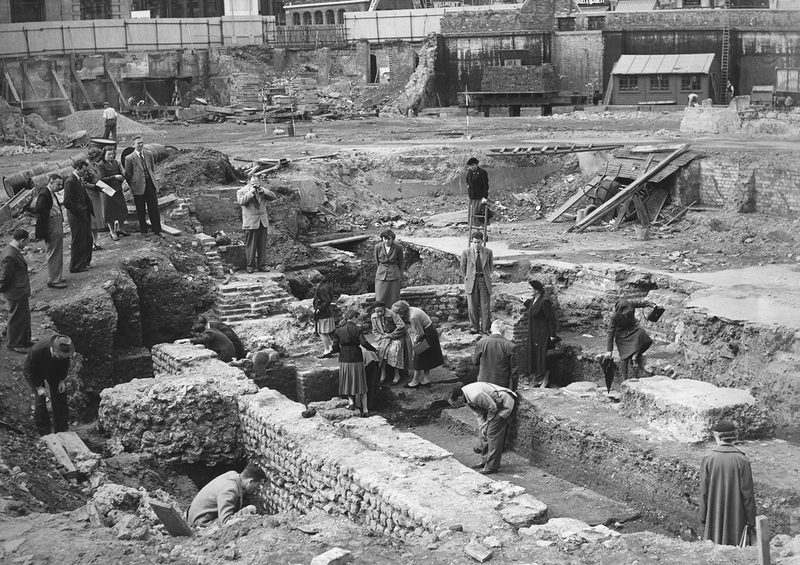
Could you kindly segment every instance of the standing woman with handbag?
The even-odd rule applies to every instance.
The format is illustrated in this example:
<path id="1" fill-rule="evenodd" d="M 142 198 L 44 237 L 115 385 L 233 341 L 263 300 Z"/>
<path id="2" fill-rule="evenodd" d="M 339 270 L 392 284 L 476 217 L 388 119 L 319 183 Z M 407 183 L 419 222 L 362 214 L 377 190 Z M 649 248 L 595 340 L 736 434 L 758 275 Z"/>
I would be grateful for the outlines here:
<path id="1" fill-rule="evenodd" d="M 556 333 L 557 328 L 556 319 L 550 300 L 545 297 L 545 290 L 543 284 L 537 280 L 531 280 L 529 283 L 533 290 L 533 297 L 525 301 L 524 305 L 528 308 L 528 318 L 529 324 L 526 342 L 526 350 L 527 372 L 534 377 L 534 385 L 543 388 L 547 388 L 549 381 L 549 372 L 547 368 L 547 349 L 552 349 L 559 340 Z"/>
<path id="2" fill-rule="evenodd" d="M 399 315 L 409 330 L 413 352 L 413 358 L 412 365 L 414 372 L 411 382 L 403 386 L 406 388 L 431 387 L 430 370 L 444 364 L 443 356 L 437 330 L 431 319 L 422 309 L 415 307 L 410 307 L 406 301 L 400 300 L 393 304 L 392 311 Z"/>
<path id="3" fill-rule="evenodd" d="M 369 416 L 367 383 L 362 346 L 367 350 L 375 352 L 374 346 L 367 341 L 361 328 L 355 321 L 360 315 L 359 310 L 351 309 L 345 313 L 342 320 L 333 333 L 333 352 L 338 351 L 340 364 L 339 377 L 339 395 L 349 397 L 349 410 L 356 410 L 360 404 L 362 418 Z"/>
<path id="4" fill-rule="evenodd" d="M 606 357 L 611 357 L 613 353 L 613 347 L 615 342 L 619 353 L 621 376 L 623 381 L 627 379 L 630 360 L 633 358 L 636 364 L 641 368 L 645 368 L 644 354 L 652 344 L 653 340 L 639 324 L 634 309 L 649 306 L 655 307 L 655 303 L 645 300 L 632 300 L 621 297 L 614 305 L 607 329 L 607 348 Z"/>
<path id="5" fill-rule="evenodd" d="M 403 248 L 395 242 L 396 236 L 392 230 L 388 229 L 380 234 L 381 242 L 374 247 L 374 255 L 377 266 L 375 278 L 375 300 L 391 305 L 400 300 L 400 296 L 403 261 Z"/>

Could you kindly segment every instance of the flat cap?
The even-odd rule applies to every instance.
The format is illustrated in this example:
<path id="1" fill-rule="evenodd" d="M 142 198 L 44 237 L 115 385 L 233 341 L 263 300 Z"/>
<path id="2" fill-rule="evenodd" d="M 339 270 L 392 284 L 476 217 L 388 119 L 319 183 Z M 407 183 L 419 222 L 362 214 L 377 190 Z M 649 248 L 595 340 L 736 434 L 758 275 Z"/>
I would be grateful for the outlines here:
<path id="1" fill-rule="evenodd" d="M 733 422 L 729 421 L 720 421 L 711 429 L 715 432 L 724 433 L 729 432 L 733 432 L 737 430 L 736 426 Z"/>

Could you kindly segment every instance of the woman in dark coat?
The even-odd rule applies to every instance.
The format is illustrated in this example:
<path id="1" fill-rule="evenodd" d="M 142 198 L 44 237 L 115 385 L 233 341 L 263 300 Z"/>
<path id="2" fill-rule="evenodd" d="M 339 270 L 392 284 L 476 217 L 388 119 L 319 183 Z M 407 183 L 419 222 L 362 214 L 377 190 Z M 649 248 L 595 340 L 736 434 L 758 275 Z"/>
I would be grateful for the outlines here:
<path id="1" fill-rule="evenodd" d="M 101 192 L 101 197 L 104 220 L 109 230 L 111 238 L 115 241 L 119 240 L 119 235 L 127 236 L 130 234 L 124 230 L 124 223 L 128 214 L 127 205 L 124 197 L 122 185 L 124 178 L 123 170 L 116 158 L 116 146 L 107 146 L 103 151 L 103 158 L 98 165 L 100 179 L 114 190 L 113 196 L 109 196 L 105 192 Z"/>
<path id="2" fill-rule="evenodd" d="M 380 235 L 382 242 L 375 246 L 374 255 L 377 266 L 375 280 L 375 299 L 390 306 L 400 299 L 401 282 L 403 263 L 403 248 L 394 241 L 396 237 L 393 231 L 386 229 Z"/>
<path id="3" fill-rule="evenodd" d="M 91 147 L 88 152 L 89 171 L 84 184 L 88 197 L 92 203 L 93 211 L 93 215 L 91 219 L 91 229 L 93 244 L 92 248 L 95 252 L 103 249 L 98 243 L 99 232 L 105 228 L 103 204 L 100 187 L 95 184 L 101 177 L 99 166 L 99 162 L 102 157 L 102 152 L 99 148 Z"/>
<path id="4" fill-rule="evenodd" d="M 333 310 L 331 305 L 333 298 L 330 288 L 322 274 L 318 272 L 312 275 L 311 282 L 315 284 L 313 303 L 315 326 L 315 332 L 319 335 L 322 342 L 324 351 L 318 358 L 328 358 L 333 356 L 333 341 L 331 336 L 335 329 Z"/>
<path id="5" fill-rule="evenodd" d="M 354 321 L 359 316 L 359 312 L 353 309 L 346 312 L 341 322 L 333 334 L 333 351 L 339 351 L 340 370 L 339 375 L 339 395 L 347 396 L 350 402 L 348 409 L 355 410 L 357 399 L 360 403 L 363 417 L 369 417 L 367 391 L 367 383 L 363 357 L 361 346 L 370 351 L 376 350 L 365 338 L 361 328 Z"/>
<path id="6" fill-rule="evenodd" d="M 407 302 L 402 300 L 395 303 L 392 307 L 392 311 L 399 315 L 407 327 L 411 345 L 410 349 L 413 353 L 413 347 L 424 341 L 429 345 L 428 349 L 423 352 L 413 354 L 412 366 L 414 370 L 413 378 L 404 388 L 431 387 L 430 370 L 444 364 L 443 356 L 437 330 L 431 319 L 422 309 L 415 307 L 410 307 Z"/>
<path id="7" fill-rule="evenodd" d="M 549 382 L 549 372 L 547 368 L 547 351 L 557 340 L 556 329 L 557 331 L 556 317 L 549 299 L 545 298 L 544 287 L 540 281 L 532 279 L 529 283 L 533 290 L 533 297 L 525 301 L 525 305 L 528 309 L 528 317 L 529 325 L 527 335 L 527 372 L 534 377 L 534 384 L 546 389 Z"/>
<path id="8" fill-rule="evenodd" d="M 615 304 L 607 328 L 607 357 L 612 356 L 615 342 L 619 353 L 622 380 L 627 380 L 629 365 L 631 358 L 642 368 L 646 367 L 643 355 L 651 345 L 653 341 L 644 329 L 640 327 L 635 312 L 635 308 L 642 307 L 655 306 L 650 301 L 642 300 L 632 300 L 621 298 Z"/>

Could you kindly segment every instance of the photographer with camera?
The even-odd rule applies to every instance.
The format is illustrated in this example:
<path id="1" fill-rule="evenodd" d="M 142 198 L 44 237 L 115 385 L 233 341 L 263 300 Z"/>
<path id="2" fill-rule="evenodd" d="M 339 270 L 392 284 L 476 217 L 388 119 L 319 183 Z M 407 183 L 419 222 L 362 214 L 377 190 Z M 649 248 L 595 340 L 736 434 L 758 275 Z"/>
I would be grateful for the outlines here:
<path id="1" fill-rule="evenodd" d="M 266 247 L 269 224 L 266 202 L 276 200 L 276 195 L 271 191 L 261 186 L 256 177 L 251 177 L 247 185 L 237 191 L 237 201 L 242 209 L 242 218 L 245 240 L 247 267 L 247 272 L 252 273 L 256 271 L 267 271 L 266 262 Z"/>

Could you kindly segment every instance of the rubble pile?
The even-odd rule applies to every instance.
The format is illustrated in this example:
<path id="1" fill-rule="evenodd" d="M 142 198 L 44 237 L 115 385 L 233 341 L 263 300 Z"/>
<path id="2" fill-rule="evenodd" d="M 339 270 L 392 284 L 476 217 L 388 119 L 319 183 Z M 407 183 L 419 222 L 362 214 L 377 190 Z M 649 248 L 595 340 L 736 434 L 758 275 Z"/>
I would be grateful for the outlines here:
<path id="1" fill-rule="evenodd" d="M 103 116 L 103 110 L 82 110 L 64 117 L 59 120 L 63 135 L 75 135 L 81 132 L 86 132 L 87 137 L 95 137 L 103 135 L 105 122 Z M 117 135 L 132 135 L 147 134 L 153 132 L 153 129 L 146 125 L 141 124 L 122 115 L 118 114 L 117 121 Z"/>
<path id="2" fill-rule="evenodd" d="M 3 143 L 23 147 L 12 149 L 0 148 L 0 156 L 7 156 L 21 154 L 28 154 L 45 152 L 40 147 L 63 145 L 64 138 L 58 134 L 56 129 L 49 125 L 36 113 L 24 116 L 20 110 L 8 104 L 5 99 L 0 97 L 0 137 Z"/>
<path id="3" fill-rule="evenodd" d="M 159 187 L 162 193 L 174 191 L 184 194 L 189 187 L 202 187 L 211 184 L 229 184 L 237 181 L 237 175 L 229 160 L 228 156 L 216 150 L 202 147 L 198 147 L 194 149 L 183 149 L 171 156 L 159 165 L 158 171 L 159 179 Z"/>

